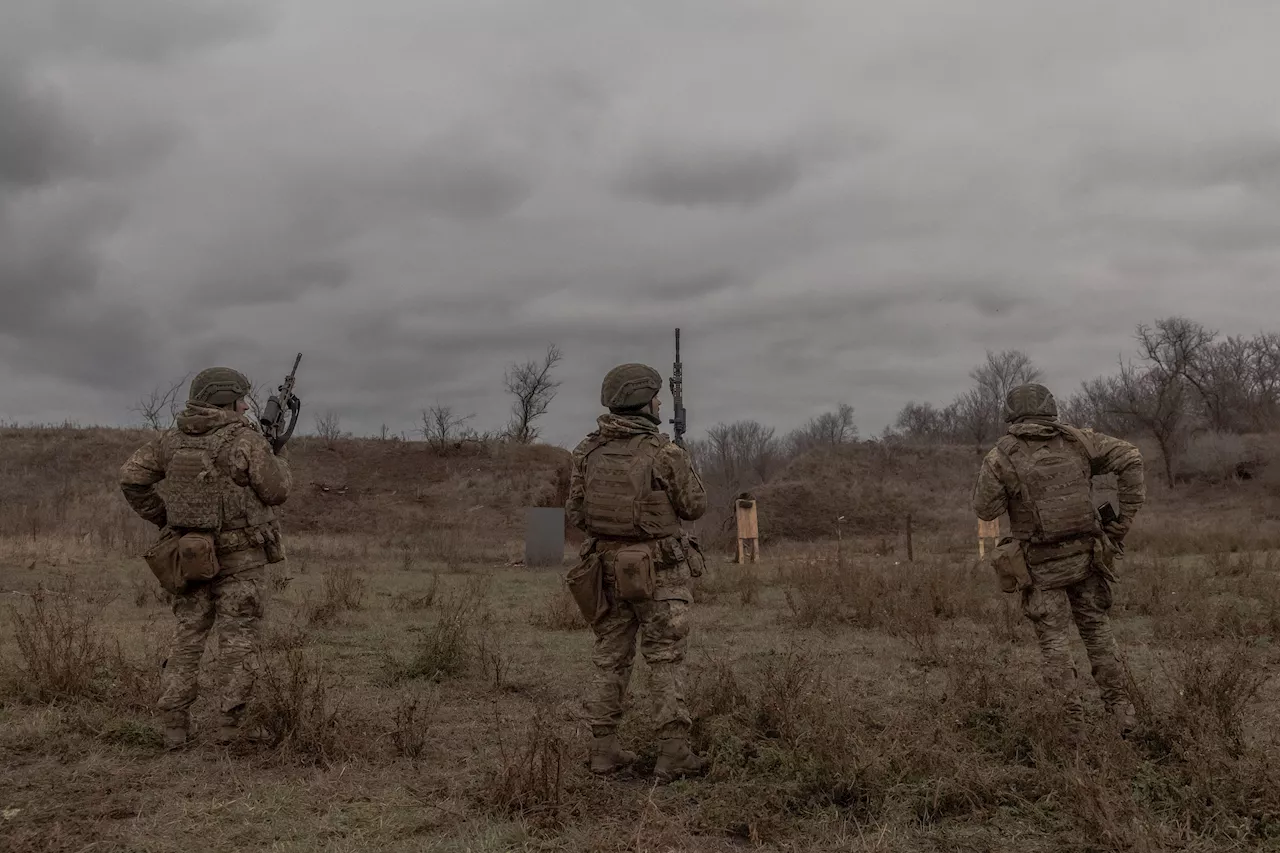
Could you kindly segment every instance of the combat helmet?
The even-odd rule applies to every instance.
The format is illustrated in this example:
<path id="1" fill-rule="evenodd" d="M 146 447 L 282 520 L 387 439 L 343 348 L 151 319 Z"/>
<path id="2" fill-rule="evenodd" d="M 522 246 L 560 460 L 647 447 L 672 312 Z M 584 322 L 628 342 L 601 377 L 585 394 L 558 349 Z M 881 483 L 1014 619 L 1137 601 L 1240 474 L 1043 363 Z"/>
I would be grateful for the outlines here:
<path id="1" fill-rule="evenodd" d="M 189 401 L 227 408 L 249 393 L 251 385 L 248 379 L 241 372 L 225 367 L 212 367 L 199 372 L 191 382 L 189 393 Z"/>
<path id="2" fill-rule="evenodd" d="M 661 391 L 662 383 L 660 374 L 649 366 L 638 363 L 626 363 L 613 368 L 604 377 L 601 390 L 601 404 L 612 411 L 631 411 L 644 407 Z"/>
<path id="3" fill-rule="evenodd" d="M 1004 420 L 1008 423 L 1015 423 L 1026 418 L 1058 419 L 1058 410 L 1055 398 L 1045 386 L 1037 383 L 1027 383 L 1016 387 L 1008 392 L 1005 403 Z"/>

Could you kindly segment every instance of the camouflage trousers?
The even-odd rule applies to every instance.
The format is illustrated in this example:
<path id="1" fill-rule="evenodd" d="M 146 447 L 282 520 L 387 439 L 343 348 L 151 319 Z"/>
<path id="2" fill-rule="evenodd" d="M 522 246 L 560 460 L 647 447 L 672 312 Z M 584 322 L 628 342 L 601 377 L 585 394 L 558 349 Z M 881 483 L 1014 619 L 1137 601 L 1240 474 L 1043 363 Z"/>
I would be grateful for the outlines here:
<path id="1" fill-rule="evenodd" d="M 1113 713 L 1133 713 L 1125 675 L 1119 660 L 1118 648 L 1108 616 L 1112 601 L 1111 585 L 1101 574 L 1094 572 L 1084 579 L 1063 588 L 1045 590 L 1030 588 L 1023 591 L 1023 610 L 1028 619 L 1033 623 L 1041 652 L 1044 678 L 1047 686 L 1063 698 L 1072 717 L 1083 715 L 1083 704 L 1078 688 L 1076 666 L 1069 645 L 1069 627 L 1074 620 L 1092 666 L 1092 674 L 1107 709 Z"/>
<path id="2" fill-rule="evenodd" d="M 177 623 L 162 675 L 162 689 L 158 707 L 162 711 L 186 710 L 198 696 L 199 665 L 211 630 L 217 625 L 216 655 L 212 667 L 220 711 L 226 715 L 240 713 L 250 697 L 256 676 L 260 628 L 263 614 L 263 581 L 260 569 L 253 569 L 231 576 L 218 578 L 200 585 L 175 599 L 173 609 Z"/>
<path id="3" fill-rule="evenodd" d="M 612 734 L 622 718 L 624 700 L 630 680 L 638 640 L 648 671 L 648 688 L 654 706 L 653 723 L 660 737 L 687 736 L 691 723 L 683 692 L 683 666 L 690 629 L 689 621 L 690 595 L 687 591 L 678 600 L 669 589 L 664 598 L 633 603 L 614 602 L 607 615 L 593 626 L 595 637 L 593 660 L 597 673 L 585 707 L 594 736 Z"/>

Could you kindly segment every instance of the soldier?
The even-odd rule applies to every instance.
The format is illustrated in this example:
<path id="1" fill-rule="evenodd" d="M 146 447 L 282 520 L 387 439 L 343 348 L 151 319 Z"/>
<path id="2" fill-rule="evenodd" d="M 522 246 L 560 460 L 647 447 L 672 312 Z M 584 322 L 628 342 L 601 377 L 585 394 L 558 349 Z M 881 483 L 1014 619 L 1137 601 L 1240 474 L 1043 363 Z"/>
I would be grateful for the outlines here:
<path id="1" fill-rule="evenodd" d="M 1068 643 L 1068 626 L 1074 620 L 1084 644 L 1105 706 L 1116 719 L 1123 735 L 1131 733 L 1136 723 L 1108 614 L 1112 602 L 1113 560 L 1145 499 L 1143 462 L 1137 447 L 1125 441 L 1088 429 L 1077 429 L 1059 422 L 1055 398 L 1040 384 L 1024 384 L 1008 392 L 1005 409 L 1008 432 L 984 458 L 973 495 L 973 508 L 980 519 L 991 521 L 1008 511 L 1012 539 L 1000 548 L 1024 565 L 1021 593 L 1024 613 L 1033 624 L 1041 651 L 1045 681 L 1050 689 L 1063 694 L 1073 725 L 1082 722 L 1083 707 L 1076 683 L 1076 668 Z M 1116 474 L 1119 506 L 1118 517 L 1103 523 L 1092 499 L 1092 475 Z"/>
<path id="2" fill-rule="evenodd" d="M 218 741 L 226 744 L 236 738 L 256 674 L 260 624 L 263 613 L 263 566 L 284 559 L 275 507 L 285 503 L 292 481 L 288 460 L 275 454 L 265 436 L 251 427 L 244 415 L 250 384 L 240 372 L 217 366 L 200 372 L 191 383 L 188 401 L 175 426 L 137 450 L 121 468 L 120 485 L 129 505 L 145 520 L 179 534 L 189 531 L 208 532 L 217 560 L 210 560 L 212 578 L 189 584 L 172 602 L 177 625 L 164 667 L 159 708 L 164 714 L 164 740 L 168 749 L 182 748 L 189 740 L 189 708 L 197 697 L 199 664 L 209 632 L 218 622 L 217 683 L 220 694 Z M 156 484 L 165 480 L 165 496 L 158 494 Z"/>
<path id="3" fill-rule="evenodd" d="M 638 639 L 650 674 L 650 692 L 656 707 L 654 723 L 662 748 L 654 771 L 663 781 L 699 772 L 705 763 L 687 745 L 691 722 L 683 694 L 683 665 L 690 629 L 691 579 L 701 575 L 705 563 L 693 540 L 681 531 L 680 520 L 696 520 L 707 511 L 706 492 L 685 451 L 659 431 L 661 376 L 649 366 L 631 363 L 614 367 L 603 379 L 600 403 L 610 410 L 598 418 L 598 429 L 587 436 L 574 450 L 570 496 L 565 507 L 569 521 L 589 535 L 581 551 L 584 561 L 599 558 L 603 565 L 603 588 L 609 609 L 591 625 L 595 635 L 593 661 L 598 671 L 586 707 L 593 733 L 590 763 L 591 772 L 604 774 L 623 769 L 635 760 L 635 754 L 620 748 L 617 736 Z"/>

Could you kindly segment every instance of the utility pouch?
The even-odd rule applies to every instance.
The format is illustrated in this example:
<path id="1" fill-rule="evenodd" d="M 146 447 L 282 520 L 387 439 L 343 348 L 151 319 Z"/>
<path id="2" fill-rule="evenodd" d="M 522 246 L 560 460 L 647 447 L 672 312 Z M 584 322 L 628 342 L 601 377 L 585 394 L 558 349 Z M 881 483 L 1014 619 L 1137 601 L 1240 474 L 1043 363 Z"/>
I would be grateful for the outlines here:
<path id="1" fill-rule="evenodd" d="M 263 549 L 269 565 L 281 562 L 285 559 L 285 554 L 279 524 L 274 522 L 265 526 L 263 531 L 264 535 Z"/>
<path id="2" fill-rule="evenodd" d="M 624 547 L 616 551 L 614 555 L 615 565 L 614 569 L 616 586 L 619 599 L 626 602 L 646 601 L 652 599 L 656 586 L 655 569 L 651 548 L 646 543 Z"/>
<path id="3" fill-rule="evenodd" d="M 219 573 L 220 567 L 217 559 L 215 542 L 213 534 L 204 532 L 188 532 L 178 537 L 178 566 L 182 578 L 189 583 L 201 583 L 212 579 Z"/>
<path id="4" fill-rule="evenodd" d="M 593 625 L 607 614 L 609 605 L 604 588 L 603 562 L 599 554 L 589 553 L 567 573 L 565 580 L 571 595 L 584 618 L 589 624 Z"/>
<path id="5" fill-rule="evenodd" d="M 1032 585 L 1021 541 L 1005 537 L 992 552 L 991 563 L 1003 592 L 1012 593 Z"/>
<path id="6" fill-rule="evenodd" d="M 689 534 L 684 534 L 681 541 L 684 546 L 685 557 L 689 565 L 691 577 L 696 578 L 701 577 L 705 570 L 705 558 L 701 551 L 697 537 Z"/>

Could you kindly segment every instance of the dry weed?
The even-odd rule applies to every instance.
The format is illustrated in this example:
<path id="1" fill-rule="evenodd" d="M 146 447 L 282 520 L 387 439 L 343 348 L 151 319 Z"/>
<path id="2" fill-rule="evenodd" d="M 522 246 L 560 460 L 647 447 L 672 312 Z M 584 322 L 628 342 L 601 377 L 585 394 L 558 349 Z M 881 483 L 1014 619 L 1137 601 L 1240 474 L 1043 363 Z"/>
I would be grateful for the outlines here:
<path id="1" fill-rule="evenodd" d="M 461 590 L 450 592 L 443 597 L 434 623 L 421 631 L 410 656 L 403 660 L 388 651 L 383 657 L 383 672 L 388 682 L 395 683 L 415 679 L 438 681 L 462 675 L 467 670 L 471 656 L 475 649 L 477 627 L 487 615 L 488 578 L 479 577 L 470 579 Z M 495 661 L 494 677 L 499 680 L 505 673 L 500 661 Z"/>
<path id="2" fill-rule="evenodd" d="M 348 565 L 342 565 L 330 569 L 324 576 L 320 600 L 316 602 L 307 597 L 306 604 L 308 622 L 316 626 L 331 624 L 342 612 L 362 610 L 367 581 Z"/>
<path id="3" fill-rule="evenodd" d="M 335 695 L 339 680 L 326 660 L 294 648 L 282 654 L 265 657 L 259 672 L 247 729 L 261 729 L 270 745 L 289 757 L 325 764 L 346 755 L 350 747 L 342 726 L 342 714 Z"/>
<path id="4" fill-rule="evenodd" d="M 559 587 L 548 594 L 541 608 L 529 611 L 529 624 L 540 629 L 554 631 L 584 630 L 589 627 L 577 606 L 565 588 Z"/>
<path id="5" fill-rule="evenodd" d="M 15 692 L 25 701 L 44 703 L 101 697 L 104 690 L 104 677 L 111 661 L 111 651 L 102 626 L 103 608 L 110 599 L 109 595 L 82 594 L 71 577 L 54 589 L 38 586 L 35 592 L 10 608 L 19 658 L 11 678 Z"/>
<path id="6" fill-rule="evenodd" d="M 571 815 L 566 803 L 565 780 L 570 747 L 546 709 L 536 708 L 513 742 L 509 724 L 501 718 L 495 706 L 490 733 L 498 747 L 498 762 L 483 793 L 485 803 L 500 813 L 517 817 L 542 830 L 563 825 Z"/>
<path id="7" fill-rule="evenodd" d="M 393 713 L 394 730 L 390 733 L 397 755 L 415 760 L 421 758 L 426 752 L 432 725 L 440 704 L 439 696 L 434 693 L 426 695 L 406 692 L 400 696 Z"/>

